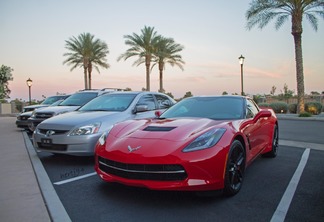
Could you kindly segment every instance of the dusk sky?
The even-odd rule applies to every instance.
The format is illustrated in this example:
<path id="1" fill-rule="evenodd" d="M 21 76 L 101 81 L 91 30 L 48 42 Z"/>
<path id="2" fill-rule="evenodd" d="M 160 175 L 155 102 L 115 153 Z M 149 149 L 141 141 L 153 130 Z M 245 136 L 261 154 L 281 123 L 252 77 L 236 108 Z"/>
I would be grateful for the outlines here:
<path id="1" fill-rule="evenodd" d="M 277 87 L 276 95 L 280 93 L 286 83 L 289 89 L 296 91 L 296 79 L 294 45 L 290 20 L 277 31 L 272 22 L 262 30 L 256 27 L 249 31 L 246 28 L 246 20 L 245 15 L 251 0 L 236 0 L 232 1 L 214 0 L 166 0 L 162 1 L 134 0 L 57 0 L 53 1 L 39 0 L 0 0 L 0 65 L 5 65 L 15 69 L 12 73 L 14 80 L 9 82 L 10 98 L 28 100 L 28 88 L 25 81 L 29 78 L 33 79 L 32 92 L 32 99 L 42 99 L 42 95 L 47 96 L 55 95 L 56 92 L 70 94 L 84 88 L 83 69 L 78 67 L 71 72 L 70 66 L 64 65 L 65 41 L 72 37 L 87 32 L 107 43 L 110 51 L 107 57 L 110 69 L 100 69 L 100 74 L 94 69 L 92 76 L 92 88 L 112 87 L 117 88 L 129 88 L 140 91 L 145 85 L 145 65 L 133 66 L 134 58 L 117 62 L 117 57 L 127 50 L 123 35 L 139 34 L 145 26 L 151 26 L 160 34 L 166 37 L 171 37 L 178 43 L 185 47 L 181 54 L 186 63 L 183 70 L 167 65 L 164 72 L 164 87 L 166 92 L 170 92 L 177 98 L 183 97 L 186 92 L 191 91 L 193 95 L 204 95 L 221 94 L 225 91 L 229 93 L 240 93 L 240 67 L 238 58 L 241 54 L 245 57 L 244 68 L 244 92 L 251 95 L 258 94 L 269 94 L 273 85 Z M 315 91 L 320 92 L 324 91 L 324 22 L 319 17 L 318 32 L 314 31 L 306 19 L 303 24 L 304 31 L 302 37 L 304 65 L 305 93 Z M 157 91 L 159 86 L 158 69 L 154 68 L 151 74 L 151 91 Z"/>

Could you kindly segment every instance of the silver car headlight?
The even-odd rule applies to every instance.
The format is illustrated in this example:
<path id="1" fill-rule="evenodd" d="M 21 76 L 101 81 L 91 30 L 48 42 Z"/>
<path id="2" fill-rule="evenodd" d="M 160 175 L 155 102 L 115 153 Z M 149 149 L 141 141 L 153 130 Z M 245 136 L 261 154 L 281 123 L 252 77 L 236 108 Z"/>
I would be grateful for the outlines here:
<path id="1" fill-rule="evenodd" d="M 213 146 L 220 140 L 224 133 L 225 133 L 226 129 L 222 128 L 216 128 L 208 131 L 198 137 L 187 146 L 183 149 L 183 152 L 188 152 L 200 150 L 212 147 Z"/>
<path id="2" fill-rule="evenodd" d="M 93 134 L 98 132 L 101 125 L 101 123 L 91 123 L 93 124 L 89 124 L 81 126 L 80 126 L 72 130 L 69 134 L 69 136 L 75 136 L 86 135 Z"/>

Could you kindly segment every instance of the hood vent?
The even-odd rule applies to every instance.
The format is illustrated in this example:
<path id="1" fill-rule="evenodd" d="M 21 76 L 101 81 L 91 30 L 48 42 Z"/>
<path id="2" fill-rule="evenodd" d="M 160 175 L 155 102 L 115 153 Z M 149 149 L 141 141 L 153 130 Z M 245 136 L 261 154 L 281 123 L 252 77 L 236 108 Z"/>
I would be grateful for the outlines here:
<path id="1" fill-rule="evenodd" d="M 147 131 L 158 132 L 168 132 L 176 128 L 177 127 L 163 127 L 153 126 L 149 126 L 145 128 L 144 127 L 143 131 Z"/>

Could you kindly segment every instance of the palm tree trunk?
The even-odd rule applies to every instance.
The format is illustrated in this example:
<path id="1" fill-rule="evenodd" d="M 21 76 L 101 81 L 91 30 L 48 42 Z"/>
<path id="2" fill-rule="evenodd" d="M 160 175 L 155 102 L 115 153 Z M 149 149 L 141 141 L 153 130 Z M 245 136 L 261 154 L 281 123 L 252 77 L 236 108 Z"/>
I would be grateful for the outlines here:
<path id="1" fill-rule="evenodd" d="M 146 91 L 150 91 L 150 68 L 151 56 L 147 55 L 145 59 L 146 61 L 145 60 L 146 70 Z"/>
<path id="2" fill-rule="evenodd" d="M 88 68 L 84 67 L 84 77 L 85 89 L 88 89 L 88 83 L 87 78 L 88 80 L 87 75 L 87 69 Z"/>
<path id="3" fill-rule="evenodd" d="M 89 88 L 87 89 L 92 89 L 92 85 L 91 87 L 92 83 L 92 74 L 91 76 L 92 72 L 92 66 L 91 61 L 88 66 L 88 78 L 89 78 L 88 82 Z"/>
<path id="4" fill-rule="evenodd" d="M 302 40 L 301 33 L 293 33 L 294 40 L 295 44 L 295 53 L 296 67 L 297 87 L 297 94 L 298 100 L 297 113 L 300 113 L 305 111 L 304 106 L 304 80 L 303 65 L 302 46 Z"/>
<path id="5" fill-rule="evenodd" d="M 146 91 L 150 91 L 150 65 L 147 65 L 146 63 Z"/>
<path id="6" fill-rule="evenodd" d="M 160 87 L 159 92 L 164 92 L 163 85 L 163 70 L 160 69 L 159 72 L 159 77 Z"/>
<path id="7" fill-rule="evenodd" d="M 160 87 L 159 92 L 163 92 L 162 93 L 164 92 L 163 85 L 163 69 L 164 65 L 163 62 L 159 62 L 159 81 Z"/>

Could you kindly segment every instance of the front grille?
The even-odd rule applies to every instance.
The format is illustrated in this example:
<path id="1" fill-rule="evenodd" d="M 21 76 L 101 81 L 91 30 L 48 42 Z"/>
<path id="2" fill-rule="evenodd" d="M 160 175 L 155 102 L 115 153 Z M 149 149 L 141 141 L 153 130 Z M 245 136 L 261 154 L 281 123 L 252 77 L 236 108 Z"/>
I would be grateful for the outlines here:
<path id="1" fill-rule="evenodd" d="M 67 145 L 57 144 L 55 144 L 45 145 L 39 142 L 36 144 L 38 144 L 38 148 L 41 149 L 49 150 L 58 151 L 66 151 L 67 149 Z"/>
<path id="2" fill-rule="evenodd" d="M 49 113 L 35 113 L 35 118 L 38 119 L 45 119 L 49 118 L 53 116 L 53 114 Z"/>
<path id="3" fill-rule="evenodd" d="M 60 135 L 64 134 L 68 132 L 68 130 L 59 130 L 45 129 L 39 129 L 39 131 L 40 133 L 45 135 L 48 131 L 50 131 L 55 132 L 50 135 Z"/>
<path id="4" fill-rule="evenodd" d="M 123 178 L 141 180 L 167 181 L 179 181 L 183 180 L 187 178 L 187 174 L 185 170 L 181 165 L 175 164 L 130 164 L 113 161 L 102 157 L 98 157 L 100 171 L 101 170 L 106 173 L 118 176 Z"/>

